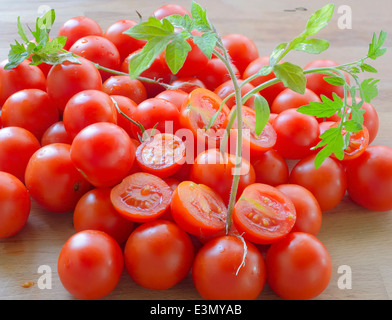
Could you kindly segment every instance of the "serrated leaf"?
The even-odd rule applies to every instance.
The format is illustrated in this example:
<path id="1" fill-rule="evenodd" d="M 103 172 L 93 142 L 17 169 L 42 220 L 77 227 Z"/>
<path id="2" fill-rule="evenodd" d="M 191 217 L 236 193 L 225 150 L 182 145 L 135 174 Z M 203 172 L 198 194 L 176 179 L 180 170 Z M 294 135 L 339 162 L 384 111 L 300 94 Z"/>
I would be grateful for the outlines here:
<path id="1" fill-rule="evenodd" d="M 375 60 L 386 52 L 386 48 L 381 48 L 384 43 L 386 39 L 387 33 L 381 30 L 378 39 L 376 33 L 373 33 L 372 42 L 369 46 L 368 52 L 367 56 L 371 59 Z"/>
<path id="2" fill-rule="evenodd" d="M 329 117 L 340 111 L 343 107 L 343 100 L 338 96 L 333 96 L 335 100 L 330 99 L 324 95 L 321 95 L 320 97 L 322 101 L 320 102 L 316 102 L 312 101 L 307 105 L 301 106 L 296 110 L 301 113 L 315 116 L 319 118 L 325 117 Z"/>
<path id="3" fill-rule="evenodd" d="M 262 132 L 266 124 L 268 123 L 270 114 L 270 110 L 269 105 L 266 99 L 262 96 L 258 94 L 254 94 L 255 121 L 255 134 L 259 136 Z"/>
<path id="4" fill-rule="evenodd" d="M 216 45 L 217 41 L 216 35 L 214 33 L 210 32 L 206 32 L 201 35 L 203 36 L 194 36 L 193 39 L 194 42 L 200 49 L 208 59 L 211 59 L 213 51 Z"/>
<path id="5" fill-rule="evenodd" d="M 293 50 L 307 52 L 305 53 L 314 54 L 319 54 L 328 49 L 329 47 L 329 43 L 327 40 L 319 39 L 304 39 L 304 40 L 298 43 L 293 46 Z"/>
<path id="6" fill-rule="evenodd" d="M 56 17 L 54 8 L 53 10 L 52 8 L 51 10 L 47 11 L 43 16 L 37 19 L 37 29 L 45 30 L 46 33 L 49 34 L 55 21 L 55 17 Z"/>
<path id="7" fill-rule="evenodd" d="M 335 86 L 342 86 L 346 83 L 345 80 L 338 76 L 326 76 L 322 78 L 328 83 Z"/>
<path id="8" fill-rule="evenodd" d="M 128 35 L 136 39 L 149 41 L 157 37 L 163 38 L 172 35 L 174 31 L 174 26 L 170 22 L 170 21 L 165 18 L 161 20 L 154 17 L 149 17 L 148 21 L 135 25 L 129 29 L 123 32 L 123 33 Z"/>
<path id="9" fill-rule="evenodd" d="M 282 81 L 285 86 L 298 93 L 303 94 L 305 93 L 306 85 L 306 78 L 301 67 L 298 66 L 289 62 L 283 62 L 285 63 L 274 65 L 273 70 L 277 78 Z"/>
<path id="10" fill-rule="evenodd" d="M 26 59 L 29 55 L 24 45 L 15 40 L 15 44 L 14 45 L 10 44 L 11 48 L 8 55 L 8 61 L 4 68 L 7 70 L 12 69 L 19 65 L 22 61 Z"/>
<path id="11" fill-rule="evenodd" d="M 165 18 L 175 27 L 180 28 L 189 32 L 191 34 L 194 28 L 194 23 L 191 17 L 188 15 L 187 14 L 183 16 L 176 14 L 175 14 L 167 17 Z"/>
<path id="12" fill-rule="evenodd" d="M 21 23 L 20 18 L 21 17 L 18 17 L 17 22 L 18 29 L 18 33 L 22 39 L 23 41 L 28 42 L 29 42 L 29 41 L 26 34 L 24 29 Z"/>
<path id="13" fill-rule="evenodd" d="M 345 145 L 343 136 L 340 127 L 331 127 L 324 132 L 320 137 L 322 139 L 319 143 L 314 149 L 323 147 L 317 154 L 315 158 L 315 165 L 316 169 L 320 167 L 326 158 L 333 154 L 339 159 L 343 159 L 344 155 L 344 147 Z"/>
<path id="14" fill-rule="evenodd" d="M 378 91 L 377 84 L 379 81 L 379 80 L 371 78 L 370 78 L 362 81 L 360 85 L 362 97 L 365 101 L 365 102 L 369 103 L 374 98 L 378 95 Z"/>
<path id="15" fill-rule="evenodd" d="M 191 49 L 191 47 L 187 41 L 179 34 L 177 34 L 166 47 L 165 56 L 166 61 L 172 73 L 175 74 L 180 70 L 184 63 L 186 59 L 188 53 Z"/>
<path id="16" fill-rule="evenodd" d="M 194 22 L 194 26 L 197 30 L 202 31 L 207 31 L 212 30 L 211 26 L 208 20 L 206 10 L 202 8 L 199 4 L 193 1 L 191 7 L 191 14 Z"/>
<path id="17" fill-rule="evenodd" d="M 363 129 L 362 124 L 352 119 L 344 122 L 343 125 L 346 131 L 351 132 L 358 132 L 362 130 Z"/>
<path id="18" fill-rule="evenodd" d="M 360 66 L 362 71 L 365 72 L 376 73 L 379 71 L 370 65 L 365 63 L 364 64 L 363 62 Z"/>
<path id="19" fill-rule="evenodd" d="M 306 37 L 317 34 L 320 30 L 327 26 L 333 15 L 335 6 L 333 5 L 335 4 L 328 4 L 323 7 L 312 14 L 308 21 L 306 25 L 306 28 L 303 34 Z"/>

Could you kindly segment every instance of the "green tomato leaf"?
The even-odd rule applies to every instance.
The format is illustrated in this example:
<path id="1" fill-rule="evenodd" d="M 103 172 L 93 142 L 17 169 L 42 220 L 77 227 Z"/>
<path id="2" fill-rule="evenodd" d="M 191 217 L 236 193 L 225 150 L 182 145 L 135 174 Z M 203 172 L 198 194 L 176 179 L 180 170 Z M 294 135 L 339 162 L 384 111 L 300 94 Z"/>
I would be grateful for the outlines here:
<path id="1" fill-rule="evenodd" d="M 211 31 L 212 29 L 207 17 L 206 9 L 204 9 L 197 3 L 193 1 L 191 7 L 191 13 L 194 23 L 195 28 L 200 31 Z"/>
<path id="2" fill-rule="evenodd" d="M 8 55 L 8 63 L 3 67 L 7 70 L 12 69 L 19 65 L 22 61 L 26 59 L 29 55 L 24 45 L 15 40 L 15 44 L 10 44 L 11 48 Z"/>
<path id="3" fill-rule="evenodd" d="M 176 14 L 166 17 L 166 19 L 175 27 L 180 28 L 187 31 L 190 35 L 191 34 L 194 28 L 194 22 L 190 16 L 186 14 L 187 15 L 182 16 L 177 14 Z"/>
<path id="4" fill-rule="evenodd" d="M 255 134 L 259 136 L 262 132 L 265 126 L 268 122 L 270 114 L 270 110 L 269 105 L 266 99 L 262 96 L 258 94 L 254 94 L 255 100 L 254 99 L 255 114 Z"/>
<path id="5" fill-rule="evenodd" d="M 378 95 L 378 91 L 377 84 L 379 81 L 379 80 L 371 78 L 370 78 L 362 81 L 360 85 L 362 97 L 365 101 L 366 102 L 368 103 Z"/>
<path id="6" fill-rule="evenodd" d="M 328 49 L 329 47 L 329 43 L 327 40 L 319 39 L 304 39 L 304 40 L 298 43 L 293 46 L 293 50 L 307 52 L 305 53 L 314 54 L 319 54 Z"/>
<path id="7" fill-rule="evenodd" d="M 270 66 L 272 66 L 276 64 L 280 61 L 281 57 L 281 56 L 286 49 L 288 45 L 288 43 L 281 43 L 275 47 L 270 56 L 269 63 Z"/>
<path id="8" fill-rule="evenodd" d="M 352 120 L 348 120 L 343 123 L 343 127 L 349 132 L 358 132 L 362 130 L 363 129 L 362 124 L 356 121 L 351 119 Z"/>
<path id="9" fill-rule="evenodd" d="M 328 83 L 335 86 L 342 86 L 346 83 L 345 80 L 338 76 L 326 76 L 322 78 Z"/>
<path id="10" fill-rule="evenodd" d="M 212 32 L 205 32 L 200 36 L 194 36 L 193 39 L 194 42 L 200 49 L 208 59 L 211 59 L 213 51 L 216 45 L 217 41 L 216 34 Z"/>
<path id="11" fill-rule="evenodd" d="M 328 4 L 323 7 L 312 14 L 307 23 L 305 31 L 302 34 L 303 36 L 308 37 L 316 34 L 322 29 L 327 26 L 333 15 L 335 6 L 333 5 L 335 4 Z"/>
<path id="12" fill-rule="evenodd" d="M 184 63 L 188 53 L 191 49 L 191 47 L 187 41 L 180 35 L 182 34 L 177 34 L 170 43 L 166 46 L 165 57 L 166 61 L 172 73 L 175 74 L 180 70 Z"/>
<path id="13" fill-rule="evenodd" d="M 285 86 L 298 93 L 303 94 L 305 93 L 306 85 L 306 78 L 301 67 L 298 66 L 289 62 L 283 62 L 285 63 L 274 65 L 273 70 L 277 78 L 282 81 Z"/>
<path id="14" fill-rule="evenodd" d="M 128 35 L 136 39 L 149 41 L 155 38 L 164 38 L 172 35 L 174 31 L 174 27 L 167 18 L 160 20 L 154 17 L 149 17 L 148 21 L 137 24 L 125 31 L 123 33 Z"/>
<path id="15" fill-rule="evenodd" d="M 18 33 L 22 39 L 23 41 L 28 42 L 29 42 L 29 41 L 26 34 L 22 24 L 21 25 L 20 17 L 18 17 L 17 22 L 18 29 Z"/>
<path id="16" fill-rule="evenodd" d="M 381 30 L 378 39 L 376 33 L 373 33 L 372 42 L 369 46 L 367 57 L 374 60 L 386 53 L 387 48 L 381 48 L 384 43 L 386 39 L 387 33 Z"/>

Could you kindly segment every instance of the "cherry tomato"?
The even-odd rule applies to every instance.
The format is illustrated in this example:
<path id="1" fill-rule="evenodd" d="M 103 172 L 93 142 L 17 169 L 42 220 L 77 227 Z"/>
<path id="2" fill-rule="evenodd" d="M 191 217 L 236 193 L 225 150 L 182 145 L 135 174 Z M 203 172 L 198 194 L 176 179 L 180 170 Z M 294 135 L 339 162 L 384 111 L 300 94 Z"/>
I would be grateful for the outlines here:
<path id="1" fill-rule="evenodd" d="M 370 210 L 377 211 L 387 211 L 392 209 L 392 148 L 381 145 L 374 145 L 366 148 L 363 154 L 357 158 L 347 162 L 346 168 L 347 178 L 347 190 L 350 197 L 354 202 Z"/>
<path id="2" fill-rule="evenodd" d="M 128 76 L 111 76 L 103 83 L 102 87 L 102 91 L 110 95 L 120 95 L 125 96 L 129 98 L 138 104 L 147 99 L 147 92 L 142 82 L 136 79 L 132 79 Z"/>
<path id="3" fill-rule="evenodd" d="M 231 94 L 233 94 L 235 91 L 233 83 L 231 80 L 227 80 L 227 81 L 218 86 L 214 91 L 222 100 L 224 99 Z M 245 83 L 241 88 L 241 95 L 242 97 L 254 88 L 254 86 L 250 83 Z M 236 105 L 236 100 L 234 94 L 233 96 L 227 99 L 226 101 L 226 105 L 231 109 Z M 254 109 L 254 97 L 252 97 L 245 101 L 244 105 Z M 238 82 L 241 86 L 243 80 L 239 79 Z"/>
<path id="4" fill-rule="evenodd" d="M 162 134 L 157 134 L 142 143 L 136 150 L 136 160 L 140 168 L 145 172 L 151 173 L 163 178 L 169 177 L 178 171 L 185 161 L 186 153 L 186 148 L 184 143 L 181 139 L 174 135 L 169 133 Z"/>
<path id="5" fill-rule="evenodd" d="M 24 184 L 15 176 L 9 173 L 0 171 L 0 239 L 8 238 L 14 236 L 22 230 L 26 224 L 30 214 L 31 202 L 29 193 Z"/>
<path id="6" fill-rule="evenodd" d="M 199 144 L 203 151 L 207 145 L 215 147 L 213 148 L 219 147 L 220 141 L 225 133 L 225 129 L 228 123 L 228 116 L 230 111 L 225 104 L 209 130 L 206 129 L 211 119 L 219 109 L 222 102 L 221 98 L 211 91 L 207 89 L 200 88 L 191 92 L 181 108 L 180 119 L 180 123 L 182 127 L 191 130 L 195 139 L 197 146 Z"/>
<path id="7" fill-rule="evenodd" d="M 233 214 L 233 222 L 240 235 L 242 233 L 244 238 L 254 243 L 261 244 L 269 244 L 275 242 L 284 237 L 292 230 L 296 220 L 296 211 L 293 202 L 283 193 L 276 188 L 265 184 L 254 183 L 246 188 L 237 202 L 234 207 Z"/>
<path id="8" fill-rule="evenodd" d="M 330 254 L 323 244 L 313 235 L 301 232 L 292 232 L 284 238 L 270 247 L 267 252 L 266 257 L 267 282 L 274 292 L 284 299 L 289 300 L 309 300 L 321 294 L 328 287 L 332 273 L 332 264 Z"/>
<path id="9" fill-rule="evenodd" d="M 191 169 L 190 179 L 196 183 L 204 184 L 210 187 L 221 196 L 225 203 L 229 202 L 236 159 L 235 155 L 229 154 L 222 155 L 218 149 L 208 149 L 197 156 Z M 242 158 L 240 171 L 240 175 L 238 187 L 237 198 L 241 195 L 242 191 L 248 186 L 255 182 L 255 172 L 253 167 L 247 159 Z"/>
<path id="10" fill-rule="evenodd" d="M 209 90 L 213 91 L 219 86 L 228 81 L 231 81 L 231 78 L 226 66 L 223 61 L 217 58 L 213 58 L 208 61 L 206 66 L 200 71 L 197 73 L 196 77 L 201 80 L 201 81 L 205 86 Z M 237 78 L 240 78 L 240 73 L 238 69 L 233 64 L 233 68 Z"/>
<path id="11" fill-rule="evenodd" d="M 314 154 L 301 159 L 293 168 L 290 174 L 289 183 L 301 185 L 310 191 L 314 195 L 318 202 L 322 211 L 324 212 L 335 208 L 341 201 L 346 193 L 347 185 L 347 179 L 344 167 L 340 162 L 330 157 L 325 160 L 317 170 L 314 163 L 316 155 Z"/>
<path id="12" fill-rule="evenodd" d="M 344 96 L 344 90 L 343 86 L 335 86 L 328 83 L 323 79 L 326 75 L 321 73 L 311 73 L 305 75 L 306 79 L 307 79 L 306 86 L 316 94 L 320 96 L 324 95 L 330 99 L 333 99 L 332 93 L 335 92 L 339 96 L 343 98 Z M 312 61 L 305 66 L 304 69 L 305 70 L 316 68 L 329 67 L 334 67 L 340 65 L 335 61 L 327 59 L 318 59 Z M 347 74 L 346 76 L 346 81 L 350 82 Z"/>
<path id="13" fill-rule="evenodd" d="M 241 75 L 245 70 L 251 62 L 258 58 L 259 56 L 258 48 L 252 39 L 242 34 L 233 33 L 222 36 L 222 40 L 223 44 L 232 60 L 234 65 L 236 66 Z"/>
<path id="14" fill-rule="evenodd" d="M 127 117 L 132 119 L 133 115 L 134 112 L 137 107 L 137 103 L 127 97 L 119 95 L 111 95 L 111 97 L 117 104 L 117 106 L 120 110 L 122 112 L 127 116 L 126 117 L 118 112 L 117 108 L 116 107 L 117 119 L 117 125 L 124 129 L 132 139 L 137 137 L 134 137 L 134 133 L 137 129 L 138 128 L 132 128 L 137 125 L 133 124 Z"/>
<path id="15" fill-rule="evenodd" d="M 140 103 L 134 111 L 132 117 L 132 119 L 138 123 L 142 124 L 145 130 L 152 129 L 155 127 L 156 131 L 162 133 L 175 133 L 179 128 L 179 119 L 180 113 L 177 107 L 170 101 L 158 98 L 149 98 Z M 142 133 L 139 127 L 134 126 L 134 136 L 138 138 L 138 134 L 142 137 Z"/>
<path id="16" fill-rule="evenodd" d="M 254 75 L 265 65 L 269 65 L 269 57 L 265 56 L 257 58 L 251 62 L 245 70 L 243 74 L 243 79 L 246 79 Z M 267 100 L 270 106 L 271 106 L 276 97 L 279 93 L 285 89 L 285 87 L 282 82 L 279 82 L 266 88 L 258 92 Z M 256 87 L 266 82 L 275 78 L 275 74 L 272 72 L 265 76 L 260 76 L 250 82 L 254 86 Z"/>
<path id="17" fill-rule="evenodd" d="M 195 287 L 203 299 L 212 300 L 253 300 L 257 298 L 263 289 L 266 279 L 266 269 L 264 260 L 261 254 L 253 244 L 236 236 L 223 236 L 214 239 L 204 244 L 195 257 L 192 269 L 192 276 Z"/>
<path id="18" fill-rule="evenodd" d="M 52 125 L 46 130 L 42 136 L 41 141 L 41 146 L 45 146 L 52 143 L 62 143 L 71 144 L 73 139 L 70 137 L 65 129 L 63 121 L 58 121 Z"/>
<path id="19" fill-rule="evenodd" d="M 121 216 L 113 206 L 110 199 L 111 188 L 94 188 L 83 195 L 76 204 L 73 215 L 73 224 L 76 232 L 87 230 L 99 230 L 104 232 L 115 239 L 120 244 L 124 243 L 128 238 L 134 228 L 134 222 L 131 221 Z"/>
<path id="20" fill-rule="evenodd" d="M 182 90 L 178 89 L 170 89 L 160 92 L 162 93 L 157 94 L 156 98 L 167 100 L 171 102 L 175 105 L 176 105 L 179 111 L 180 111 L 182 106 L 184 102 L 188 96 L 188 93 Z"/>
<path id="21" fill-rule="evenodd" d="M 24 128 L 16 127 L 8 127 L 0 129 L 0 171 L 9 173 L 18 178 L 22 182 L 24 183 L 26 167 L 30 158 L 41 146 L 37 138 L 30 132 Z"/>
<path id="22" fill-rule="evenodd" d="M 111 194 L 111 200 L 116 210 L 125 218 L 135 222 L 141 223 L 154 220 L 163 215 L 168 208 L 170 204 L 172 194 L 172 190 L 163 179 L 149 173 L 139 172 L 128 176 L 120 183 L 113 187 Z"/>
<path id="23" fill-rule="evenodd" d="M 56 104 L 59 109 L 63 111 L 67 102 L 72 96 L 81 91 L 90 89 L 101 90 L 102 84 L 102 78 L 97 68 L 89 61 L 83 58 L 77 58 L 81 63 L 74 63 L 67 61 L 63 62 L 62 64 L 54 65 L 47 76 L 47 92 L 51 98 Z"/>
<path id="24" fill-rule="evenodd" d="M 285 110 L 292 108 L 297 109 L 302 106 L 307 105 L 311 102 L 321 102 L 321 98 L 308 88 L 305 89 L 305 93 L 303 94 L 298 93 L 288 88 L 287 88 L 280 92 L 274 100 L 271 106 L 271 112 L 276 113 L 280 113 Z"/>
<path id="25" fill-rule="evenodd" d="M 72 143 L 70 152 L 72 161 L 77 169 L 81 172 L 92 185 L 96 187 L 110 187 L 115 185 L 125 178 L 132 167 L 135 157 L 135 149 L 130 137 L 123 129 L 115 124 L 107 122 L 99 122 L 90 125 L 81 130 L 74 139 Z"/>
<path id="26" fill-rule="evenodd" d="M 62 247 L 59 255 L 57 269 L 60 280 L 65 289 L 71 294 L 78 299 L 89 300 L 94 300 L 102 298 L 112 292 L 117 285 L 123 272 L 124 264 L 122 251 L 118 243 L 111 237 L 104 232 L 96 230 L 86 230 L 77 233 L 70 237 Z"/>
<path id="27" fill-rule="evenodd" d="M 93 19 L 89 17 L 83 16 L 76 16 L 66 21 L 60 28 L 58 32 L 58 36 L 63 36 L 67 38 L 66 43 L 64 47 L 65 50 L 69 50 L 74 43 L 81 38 L 89 35 L 102 36 L 103 32 L 99 24 Z"/>
<path id="28" fill-rule="evenodd" d="M 190 14 L 188 10 L 181 6 L 176 4 L 167 4 L 160 7 L 155 10 L 154 11 L 152 15 L 153 16 L 160 20 L 166 17 L 171 15 L 176 14 L 183 16 L 186 14 L 190 16 Z"/>
<path id="29" fill-rule="evenodd" d="M 169 84 L 171 80 L 171 72 L 166 63 L 162 60 L 159 55 L 152 63 L 149 68 L 142 72 L 140 76 L 150 79 L 157 80 L 159 79 L 160 83 Z M 145 86 L 147 93 L 147 97 L 150 98 L 154 97 L 161 92 L 165 90 L 165 87 L 159 84 L 155 83 L 149 83 L 143 80 L 143 85 Z M 139 53 L 141 49 L 139 49 L 130 54 L 121 64 L 121 71 L 127 73 L 129 72 L 129 61 L 135 54 Z"/>
<path id="30" fill-rule="evenodd" d="M 267 184 L 273 186 L 277 186 L 281 184 L 287 183 L 289 178 L 289 170 L 288 165 L 283 157 L 275 150 L 271 149 L 259 155 L 251 161 L 251 163 L 255 171 L 255 182 L 260 183 Z"/>
<path id="31" fill-rule="evenodd" d="M 301 159 L 309 155 L 314 151 L 310 149 L 317 144 L 319 140 L 320 130 L 318 122 L 314 116 L 299 113 L 296 109 L 288 109 L 278 114 L 273 123 L 273 127 L 277 135 L 276 142 L 274 147 L 280 155 L 287 159 Z"/>
<path id="32" fill-rule="evenodd" d="M 161 220 L 154 220 L 156 221 L 147 222 L 136 228 L 132 233 L 126 243 L 124 251 L 125 266 L 128 273 L 133 280 L 138 284 L 146 288 L 158 290 L 168 289 L 179 283 L 187 276 L 191 269 L 194 256 L 194 251 L 192 242 L 188 234 L 181 229 L 173 222 Z"/>
<path id="33" fill-rule="evenodd" d="M 105 122 L 117 124 L 117 110 L 109 95 L 99 90 L 84 90 L 74 95 L 66 104 L 63 115 L 63 122 L 68 135 L 73 139 L 84 128 L 91 124 L 99 122 Z"/>
<path id="34" fill-rule="evenodd" d="M 296 221 L 291 231 L 294 232 L 299 231 L 308 233 L 317 236 L 320 230 L 322 222 L 322 214 L 320 206 L 317 200 L 311 192 L 305 188 L 299 185 L 291 184 L 281 184 L 276 188 L 288 196 L 293 203 L 295 207 L 296 211 Z"/>
<path id="35" fill-rule="evenodd" d="M 209 187 L 202 184 L 197 184 L 191 181 L 182 181 L 176 188 L 173 193 L 171 204 L 171 214 L 177 225 L 187 233 L 197 236 L 209 236 L 225 229 L 226 223 L 225 223 L 227 212 L 226 206 L 219 194 Z"/>
<path id="36" fill-rule="evenodd" d="M 176 88 L 184 91 L 188 93 L 189 93 L 195 89 L 200 88 L 206 88 L 206 87 L 202 81 L 198 78 L 194 77 L 183 77 L 179 78 L 176 78 L 176 79 L 172 81 L 170 85 Z"/>
<path id="37" fill-rule="evenodd" d="M 32 155 L 27 165 L 25 173 L 25 183 L 31 196 L 40 206 L 49 211 L 54 212 L 67 212 L 73 210 L 79 199 L 90 189 L 91 185 L 75 167 L 71 160 L 70 151 L 71 146 L 67 144 L 50 144 L 39 149 Z"/>
<path id="38" fill-rule="evenodd" d="M 106 38 L 102 36 L 97 36 L 90 35 L 81 38 L 74 43 L 69 50 L 71 52 L 75 54 L 85 58 L 91 61 L 100 65 L 100 66 L 114 70 L 119 70 L 122 62 L 119 52 L 117 48 L 111 41 Z M 107 80 L 113 74 L 103 70 L 99 70 L 103 81 Z"/>
<path id="39" fill-rule="evenodd" d="M 135 51 L 140 49 L 146 44 L 146 40 L 139 40 L 132 37 L 123 33 L 126 31 L 136 25 L 137 23 L 136 21 L 127 19 L 124 19 L 117 21 L 108 27 L 103 36 L 112 42 L 116 47 L 120 55 L 120 60 L 123 61 L 127 56 Z"/>
<path id="40" fill-rule="evenodd" d="M 46 80 L 45 76 L 38 66 L 30 65 L 30 61 L 26 60 L 22 61 L 17 67 L 8 70 L 4 69 L 5 66 L 8 62 L 8 60 L 3 60 L 0 64 L 0 109 L 8 98 L 14 93 L 24 89 L 35 89 L 46 90 Z"/>

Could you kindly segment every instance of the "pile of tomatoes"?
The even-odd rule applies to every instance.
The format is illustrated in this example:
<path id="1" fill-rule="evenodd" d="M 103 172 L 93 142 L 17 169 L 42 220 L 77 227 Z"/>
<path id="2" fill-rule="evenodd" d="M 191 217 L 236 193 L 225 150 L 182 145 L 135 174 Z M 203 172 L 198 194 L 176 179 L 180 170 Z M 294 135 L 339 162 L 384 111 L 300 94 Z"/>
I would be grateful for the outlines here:
<path id="1" fill-rule="evenodd" d="M 334 116 L 326 120 L 299 113 L 295 109 L 312 101 L 318 102 L 322 93 L 330 98 L 333 92 L 343 96 L 342 88 L 327 84 L 320 74 L 308 74 L 306 94 L 300 95 L 278 83 L 259 92 L 269 103 L 271 111 L 270 120 L 260 135 L 255 134 L 254 100 L 249 99 L 243 107 L 243 157 L 236 201 L 232 213 L 230 230 L 225 230 L 235 163 L 236 130 L 232 130 L 224 154 L 219 149 L 235 103 L 234 98 L 227 101 L 211 128 L 205 129 L 223 101 L 234 89 L 225 65 L 216 56 L 209 60 L 192 41 L 188 40 L 192 48 L 183 66 L 176 75 L 171 74 L 163 52 L 141 76 L 178 86 L 173 89 L 97 69 L 91 61 L 110 69 L 127 72 L 129 59 L 146 43 L 123 34 L 136 21 L 120 20 L 103 32 L 98 23 L 87 17 L 75 17 L 62 25 L 57 35 L 67 36 L 66 49 L 80 56 L 80 64 L 68 62 L 52 66 L 44 64 L 33 66 L 28 59 L 12 70 L 5 70 L 6 59 L 0 66 L 0 91 L 1 119 L 0 144 L 0 238 L 9 238 L 21 231 L 29 218 L 31 199 L 52 213 L 72 212 L 75 234 L 59 249 L 58 272 L 62 285 L 78 299 L 97 299 L 107 296 L 116 286 L 124 269 L 138 285 L 155 290 L 169 289 L 191 274 L 196 289 L 204 299 L 257 299 L 266 282 L 283 299 L 313 299 L 328 286 L 332 271 L 330 254 L 317 237 L 321 226 L 323 213 L 336 207 L 347 192 L 353 201 L 371 210 L 383 211 L 392 209 L 392 150 L 384 146 L 370 146 L 378 132 L 378 115 L 371 103 L 364 103 L 364 129 L 351 137 L 342 162 L 331 155 L 317 170 L 313 164 L 317 150 L 310 149 L 318 143 L 320 134 L 339 120 Z M 268 62 L 268 57 L 260 56 L 255 43 L 243 34 L 229 34 L 222 37 L 240 82 L 253 75 Z M 153 13 L 158 19 L 174 13 L 189 13 L 185 8 L 167 4 Z M 275 75 L 257 77 L 242 88 L 242 95 Z M 315 60 L 304 68 L 335 65 L 331 60 Z M 290 171 L 286 160 L 295 160 L 297 164 Z"/>

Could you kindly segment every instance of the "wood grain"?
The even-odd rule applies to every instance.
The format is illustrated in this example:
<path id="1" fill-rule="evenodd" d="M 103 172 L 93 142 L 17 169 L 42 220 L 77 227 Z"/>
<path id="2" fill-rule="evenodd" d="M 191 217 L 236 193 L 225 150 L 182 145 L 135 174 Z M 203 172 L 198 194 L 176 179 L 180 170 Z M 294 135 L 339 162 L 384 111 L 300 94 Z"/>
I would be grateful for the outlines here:
<path id="1" fill-rule="evenodd" d="M 372 212 L 355 205 L 347 196 L 338 207 L 323 214 L 323 224 L 318 237 L 330 252 L 333 263 L 333 274 L 329 286 L 317 299 L 367 299 L 390 300 L 392 296 L 392 212 Z M 61 247 L 74 232 L 72 221 L 72 213 L 56 214 L 44 211 L 34 202 L 27 226 L 15 237 L 0 241 L 0 299 L 35 299 L 48 300 L 73 298 L 62 286 L 57 273 L 57 259 Z M 256 42 L 261 55 L 268 55 L 277 44 L 291 39 L 302 31 L 309 15 L 327 2 L 319 0 L 282 1 L 246 0 L 204 0 L 198 2 L 206 7 L 211 20 L 222 35 L 234 32 L 246 34 Z M 33 25 L 40 6 L 45 5 L 56 9 L 57 21 L 52 32 L 56 33 L 61 23 L 74 16 L 85 15 L 96 19 L 104 29 L 116 21 L 123 18 L 138 19 L 136 9 L 144 16 L 150 15 L 154 9 L 166 3 L 158 0 L 111 1 L 95 0 L 74 1 L 2 0 L 2 9 L 0 13 L 0 57 L 6 59 L 10 43 L 17 38 L 16 18 L 20 15 L 23 23 Z M 386 31 L 392 36 L 390 17 L 392 6 L 391 0 L 340 0 L 335 2 L 336 6 L 349 5 L 352 10 L 352 29 L 339 29 L 337 23 L 340 16 L 337 12 L 330 24 L 320 35 L 331 42 L 330 49 L 320 56 L 344 63 L 364 57 L 373 32 Z M 387 37 L 388 53 L 373 64 L 380 70 L 376 77 L 381 80 L 379 84 L 379 96 L 373 101 L 380 118 L 379 134 L 373 144 L 382 144 L 392 147 L 391 113 L 392 89 L 391 39 Z M 200 299 L 189 276 L 182 282 L 169 290 L 155 291 L 144 289 L 134 283 L 124 271 L 121 281 L 113 292 L 105 299 L 188 299 Z M 52 271 L 52 289 L 39 289 L 37 281 L 41 275 L 38 271 L 39 265 L 48 265 Z M 352 289 L 341 290 L 338 285 L 339 266 L 350 266 L 352 273 Z M 286 58 L 303 66 L 316 57 L 301 53 L 294 53 Z M 266 285 L 259 298 L 271 300 L 280 299 Z M 191 1 L 172 1 L 189 8 Z M 22 285 L 27 282 L 35 283 L 27 289 Z M 302 7 L 307 10 L 287 10 Z"/>

